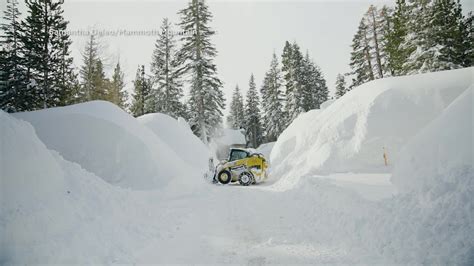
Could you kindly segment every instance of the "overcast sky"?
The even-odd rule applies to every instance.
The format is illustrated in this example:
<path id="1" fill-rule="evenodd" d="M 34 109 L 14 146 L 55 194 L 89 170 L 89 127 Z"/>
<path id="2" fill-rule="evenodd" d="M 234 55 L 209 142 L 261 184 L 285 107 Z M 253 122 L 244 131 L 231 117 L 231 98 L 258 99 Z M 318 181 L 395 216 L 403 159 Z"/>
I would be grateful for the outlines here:
<path id="1" fill-rule="evenodd" d="M 212 38 L 219 53 L 215 61 L 219 76 L 224 83 L 224 91 L 229 104 L 231 93 L 237 83 L 245 93 L 250 75 L 253 72 L 259 89 L 263 76 L 268 69 L 273 51 L 280 57 L 285 40 L 296 41 L 304 52 L 308 51 L 310 55 L 322 70 L 332 94 L 336 75 L 349 71 L 350 43 L 362 16 L 370 4 L 381 5 L 385 4 L 392 5 L 394 1 L 345 1 L 207 1 L 214 18 L 210 25 L 218 33 Z M 140 0 L 136 1 L 102 0 L 98 1 L 84 0 L 66 0 L 64 6 L 66 20 L 70 21 L 69 30 L 87 29 L 89 27 L 108 30 L 122 29 L 133 30 L 148 30 L 159 29 L 163 18 L 167 17 L 174 23 L 178 22 L 177 12 L 186 6 L 187 1 Z M 103 37 L 104 51 L 107 55 L 108 70 L 109 74 L 119 58 L 126 75 L 127 88 L 131 89 L 137 66 L 143 63 L 148 70 L 156 36 L 134 36 L 132 37 Z M 81 63 L 81 53 L 88 37 L 73 36 L 72 50 L 77 68 Z M 473 10 L 473 4 L 469 1 L 464 1 L 464 11 Z"/>

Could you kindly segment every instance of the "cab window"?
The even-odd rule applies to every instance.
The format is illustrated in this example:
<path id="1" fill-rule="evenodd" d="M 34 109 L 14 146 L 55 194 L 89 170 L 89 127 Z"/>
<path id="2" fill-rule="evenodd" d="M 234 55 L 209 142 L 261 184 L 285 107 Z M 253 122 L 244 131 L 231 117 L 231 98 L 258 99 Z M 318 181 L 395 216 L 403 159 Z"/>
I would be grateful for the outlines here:
<path id="1" fill-rule="evenodd" d="M 247 157 L 248 157 L 248 153 L 244 151 L 238 150 L 232 150 L 231 152 L 229 161 L 233 161 L 243 159 Z"/>

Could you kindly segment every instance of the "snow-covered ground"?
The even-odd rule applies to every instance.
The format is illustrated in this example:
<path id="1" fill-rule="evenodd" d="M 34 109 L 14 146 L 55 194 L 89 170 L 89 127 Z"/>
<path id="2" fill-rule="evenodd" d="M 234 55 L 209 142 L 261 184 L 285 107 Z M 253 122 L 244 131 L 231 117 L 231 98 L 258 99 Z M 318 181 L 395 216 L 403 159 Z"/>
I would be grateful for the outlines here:
<path id="1" fill-rule="evenodd" d="M 113 105 L 103 102 L 95 102 L 35 112 L 10 115 L 0 111 L 0 172 L 1 176 L 0 215 L 0 264 L 174 263 L 299 264 L 335 263 L 340 264 L 432 264 L 473 265 L 474 261 L 473 100 L 473 68 L 460 70 L 380 80 L 362 86 L 321 109 L 302 114 L 282 135 L 277 142 L 262 146 L 257 150 L 270 155 L 270 179 L 265 183 L 249 187 L 213 185 L 205 182 L 202 176 L 206 168 L 209 149 L 193 136 L 185 123 L 159 114 L 134 119 Z M 381 146 L 385 147 L 390 165 L 385 168 Z"/>

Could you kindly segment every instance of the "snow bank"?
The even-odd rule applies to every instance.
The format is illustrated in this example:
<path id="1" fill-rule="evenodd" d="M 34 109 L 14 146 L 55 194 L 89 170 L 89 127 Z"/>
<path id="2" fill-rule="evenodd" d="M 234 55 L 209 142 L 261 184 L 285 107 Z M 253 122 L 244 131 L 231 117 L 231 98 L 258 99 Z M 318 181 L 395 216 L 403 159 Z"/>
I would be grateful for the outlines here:
<path id="1" fill-rule="evenodd" d="M 37 138 L 31 125 L 25 122 L 15 119 L 3 111 L 0 111 L 0 157 L 1 191 L 2 216 L 10 211 L 14 211 L 18 207 L 24 205 L 29 205 L 35 202 L 46 201 L 55 199 L 56 192 L 64 188 L 64 183 L 61 177 L 63 173 L 60 167 L 42 142 Z M 19 188 L 22 188 L 27 197 L 17 193 Z M 47 197 L 43 198 L 41 192 L 45 192 Z"/>
<path id="2" fill-rule="evenodd" d="M 473 114 L 474 86 L 470 87 L 443 112 L 440 116 L 413 138 L 401 152 L 400 160 L 394 170 L 392 180 L 403 193 L 391 201 L 387 201 L 383 203 L 388 212 L 369 230 L 374 230 L 378 248 L 386 256 L 392 257 L 398 262 L 403 264 L 417 262 L 422 264 L 453 265 L 474 265 L 474 206 L 473 133 L 474 119 Z"/>
<path id="3" fill-rule="evenodd" d="M 147 230 L 146 237 L 153 236 L 148 229 L 154 226 L 150 221 L 155 221 L 159 218 L 151 216 L 143 200 L 130 198 L 131 191 L 122 190 L 105 182 L 100 178 L 86 171 L 78 165 L 64 160 L 57 152 L 49 150 L 39 139 L 31 125 L 0 111 L 0 182 L 1 186 L 0 203 L 0 265 L 77 264 L 108 264 L 116 262 L 130 263 L 136 260 L 131 252 L 143 245 L 145 234 L 141 230 Z"/>
<path id="4" fill-rule="evenodd" d="M 398 188 L 402 192 L 408 192 L 412 190 L 425 190 L 429 189 L 433 183 L 445 182 L 450 183 L 454 180 L 448 180 L 449 177 L 454 178 L 453 172 L 467 172 L 471 171 L 474 164 L 473 156 L 474 148 L 473 138 L 474 138 L 473 130 L 474 126 L 473 108 L 474 96 L 473 94 L 474 86 L 467 90 L 446 109 L 440 116 L 408 143 L 406 147 L 401 151 L 399 162 L 395 169 L 391 180 Z"/>
<path id="5" fill-rule="evenodd" d="M 184 120 L 179 121 L 165 114 L 156 113 L 154 114 L 147 114 L 138 118 L 138 121 L 149 128 L 163 141 L 179 156 L 187 163 L 196 168 L 203 171 L 206 171 L 208 167 L 208 160 L 211 156 L 211 153 L 204 143 L 195 135 L 193 133 L 187 124 Z"/>
<path id="6" fill-rule="evenodd" d="M 268 142 L 270 143 L 265 143 L 260 145 L 256 150 L 257 153 L 259 153 L 263 154 L 266 159 L 269 160 L 271 152 L 275 143 L 276 142 Z"/>
<path id="7" fill-rule="evenodd" d="M 323 110 L 313 110 L 300 115 L 280 136 L 271 153 L 271 162 L 274 167 L 271 175 L 278 177 L 284 177 L 286 184 L 280 184 L 284 189 L 293 186 L 299 177 L 311 174 L 325 174 L 333 172 L 388 172 L 393 165 L 397 163 L 399 151 L 404 144 L 421 129 L 441 113 L 450 103 L 473 83 L 472 77 L 474 68 L 438 72 L 412 76 L 388 78 L 370 82 L 356 88 L 340 98 Z M 388 157 L 389 167 L 384 166 L 383 152 L 384 148 Z"/>
<path id="8" fill-rule="evenodd" d="M 15 116 L 31 123 L 34 127 L 38 136 L 49 149 L 58 151 L 66 160 L 80 164 L 85 169 L 101 177 L 109 183 L 133 189 L 149 189 L 161 187 L 174 177 L 182 175 L 188 171 L 188 167 L 165 142 L 160 139 L 150 130 L 128 114 L 113 104 L 101 100 L 59 108 L 54 108 L 38 111 L 15 114 Z"/>

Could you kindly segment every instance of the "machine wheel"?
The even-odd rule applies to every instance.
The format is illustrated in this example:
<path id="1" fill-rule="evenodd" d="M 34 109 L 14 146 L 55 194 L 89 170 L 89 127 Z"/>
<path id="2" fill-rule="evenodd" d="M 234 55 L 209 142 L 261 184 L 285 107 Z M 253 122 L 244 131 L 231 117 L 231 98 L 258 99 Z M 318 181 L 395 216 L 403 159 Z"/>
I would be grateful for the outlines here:
<path id="1" fill-rule="evenodd" d="M 243 186 L 247 186 L 253 183 L 254 179 L 252 174 L 251 173 L 246 171 L 247 172 L 242 172 L 239 176 L 239 183 Z"/>
<path id="2" fill-rule="evenodd" d="M 218 173 L 217 178 L 219 182 L 219 183 L 223 184 L 227 184 L 231 182 L 232 178 L 232 177 L 231 173 L 227 170 L 223 170 Z"/>

